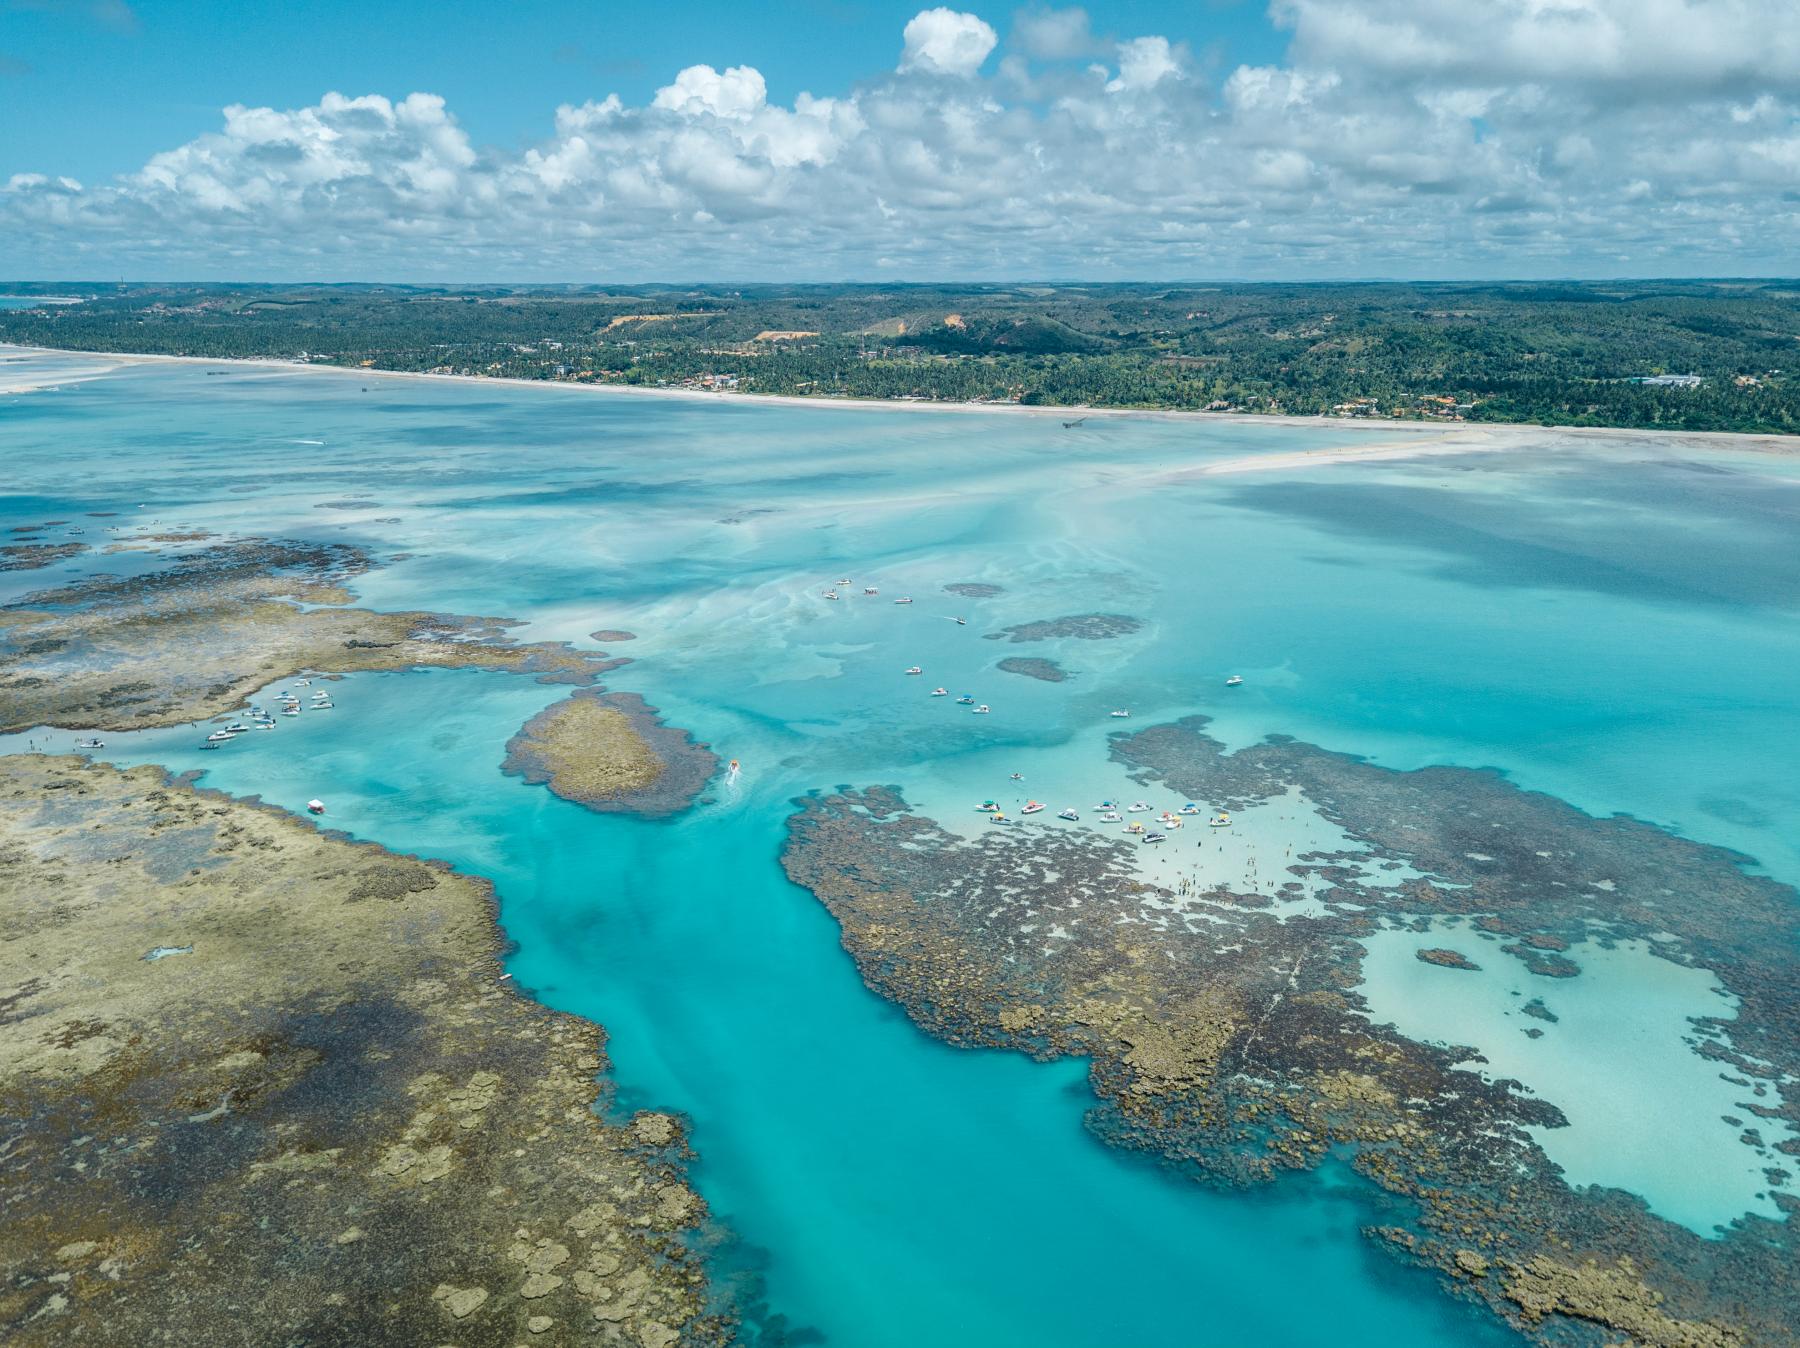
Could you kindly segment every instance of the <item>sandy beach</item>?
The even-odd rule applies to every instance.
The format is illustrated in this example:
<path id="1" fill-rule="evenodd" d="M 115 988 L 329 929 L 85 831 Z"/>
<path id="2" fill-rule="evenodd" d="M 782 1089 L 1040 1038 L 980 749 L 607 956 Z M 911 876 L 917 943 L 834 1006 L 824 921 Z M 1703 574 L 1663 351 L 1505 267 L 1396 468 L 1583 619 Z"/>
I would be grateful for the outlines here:
<path id="1" fill-rule="evenodd" d="M 113 369 L 136 364 L 172 363 L 289 373 L 304 371 L 350 378 L 470 383 L 591 394 L 814 408 L 848 408 L 952 414 L 1007 414 L 1070 419 L 1151 418 L 1249 426 L 1340 430 L 1358 436 L 1375 432 L 1406 432 L 1409 438 L 1229 460 L 1191 471 L 1210 475 L 1316 465 L 1325 462 L 1395 459 L 1502 448 L 1504 440 L 1545 434 L 1675 445 L 1701 450 L 1752 452 L 1785 456 L 1800 455 L 1800 436 L 1541 425 L 1520 423 L 1440 423 L 1394 419 L 1207 412 L 1181 409 L 1114 408 L 853 398 L 822 398 L 486 376 L 358 369 L 288 360 L 90 352 L 0 343 L 0 396 L 35 392 L 101 377 Z M 106 363 L 69 372 L 50 381 L 9 373 L 12 358 L 35 355 L 82 356 Z"/>

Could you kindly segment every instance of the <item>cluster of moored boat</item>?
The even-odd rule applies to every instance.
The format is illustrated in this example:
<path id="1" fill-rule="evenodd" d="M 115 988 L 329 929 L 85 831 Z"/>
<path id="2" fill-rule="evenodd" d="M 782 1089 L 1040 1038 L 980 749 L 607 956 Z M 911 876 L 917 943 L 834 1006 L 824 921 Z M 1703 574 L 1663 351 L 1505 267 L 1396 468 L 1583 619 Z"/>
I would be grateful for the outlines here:
<path id="1" fill-rule="evenodd" d="M 1206 812 L 1190 801 L 1174 810 L 1163 810 L 1156 819 L 1157 828 L 1153 829 L 1138 820 L 1126 821 L 1125 816 L 1150 813 L 1155 807 L 1141 800 L 1124 807 L 1122 812 L 1116 802 L 1107 799 L 1093 806 L 1101 823 L 1124 824 L 1124 831 L 1146 843 L 1159 843 L 1167 840 L 1168 834 L 1181 829 L 1185 818 L 1200 816 Z M 1015 822 L 1006 814 L 997 801 L 989 799 L 977 807 L 978 812 L 987 814 L 990 823 L 1003 825 Z M 1230 814 L 1220 809 L 1208 817 L 1208 828 L 1229 828 L 1232 822 Z M 1020 809 L 1022 817 L 1043 812 L 1048 806 L 1032 798 Z M 1078 822 L 1082 816 L 1072 807 L 1066 807 L 1057 812 L 1057 818 L 1070 822 Z"/>
<path id="2" fill-rule="evenodd" d="M 258 704 L 252 704 L 244 721 L 231 721 L 210 733 L 199 747 L 203 749 L 217 749 L 241 735 L 255 731 L 269 731 L 277 728 L 276 716 Z M 302 703 L 298 694 L 284 690 L 275 697 L 279 707 L 279 715 L 292 717 L 301 715 Z M 309 709 L 315 711 L 333 709 L 332 694 L 324 689 L 310 694 Z M 312 683 L 310 679 L 295 680 L 296 686 L 307 687 Z"/>

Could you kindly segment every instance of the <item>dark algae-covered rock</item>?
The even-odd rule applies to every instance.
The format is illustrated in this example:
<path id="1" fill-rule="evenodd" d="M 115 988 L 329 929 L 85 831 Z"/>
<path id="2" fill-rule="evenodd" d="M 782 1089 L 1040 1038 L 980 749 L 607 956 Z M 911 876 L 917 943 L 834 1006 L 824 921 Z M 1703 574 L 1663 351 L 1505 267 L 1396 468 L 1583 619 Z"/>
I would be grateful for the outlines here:
<path id="1" fill-rule="evenodd" d="M 1066 638 L 1086 640 L 1107 640 L 1136 633 L 1143 625 L 1140 619 L 1121 614 L 1089 613 L 1018 624 L 986 635 L 985 639 L 1024 643 Z"/>
<path id="2" fill-rule="evenodd" d="M 1737 1017 L 1695 1021 L 1698 1050 L 1743 1081 L 1765 1123 L 1743 1139 L 1784 1183 L 1797 1101 L 1779 1085 L 1800 1076 L 1800 1012 L 1791 954 L 1800 931 L 1800 903 L 1792 890 L 1746 869 L 1744 859 L 1627 818 L 1596 818 L 1488 772 L 1438 767 L 1403 773 L 1283 738 L 1228 753 L 1194 718 L 1113 738 L 1113 754 L 1140 783 L 1237 811 L 1298 792 L 1363 851 L 1291 857 L 1288 876 L 1311 886 L 1317 902 L 1283 916 L 1264 895 L 1142 881 L 1131 844 L 1114 834 L 1074 829 L 993 829 L 967 841 L 913 811 L 894 787 L 807 796 L 791 821 L 783 865 L 831 911 L 866 983 L 946 1042 L 1087 1059 L 1094 1098 L 1086 1123 L 1097 1136 L 1212 1184 L 1251 1185 L 1340 1156 L 1407 1218 L 1367 1229 L 1383 1249 L 1436 1270 L 1445 1285 L 1546 1345 L 1795 1345 L 1800 1289 L 1789 1222 L 1746 1213 L 1712 1239 L 1661 1217 L 1620 1189 L 1570 1184 L 1533 1135 L 1567 1123 L 1558 1108 L 1511 1081 L 1490 1079 L 1465 1048 L 1417 1041 L 1370 1017 L 1360 994 L 1365 936 L 1457 922 L 1535 960 L 1567 960 L 1590 942 L 1639 941 L 1657 957 L 1710 970 L 1737 1001 Z M 1460 952 L 1421 941 L 1418 957 L 1461 970 L 1475 964 Z M 1800 1203 L 1777 1187 L 1774 1202 L 1791 1217 Z M 1555 1020 L 1541 1004 L 1525 1011 L 1543 1025 Z"/>
<path id="3" fill-rule="evenodd" d="M 1417 960 L 1445 968 L 1478 971 L 1480 966 L 1459 952 L 1449 948 L 1422 948 L 1415 952 Z"/>
<path id="4" fill-rule="evenodd" d="M 509 1348 L 525 1342 L 717 1345 L 736 1333 L 691 1241 L 708 1217 L 687 1179 L 680 1121 L 652 1111 L 615 1123 L 595 1112 L 596 1075 L 607 1068 L 599 1027 L 533 1003 L 499 980 L 501 944 L 487 885 L 446 868 L 320 832 L 291 816 L 170 781 L 150 767 L 121 772 L 69 758 L 0 757 L 0 1114 L 7 1120 L 0 1150 L 0 1341 L 22 1348 L 104 1345 L 386 1345 L 390 1348 Z"/>
<path id="5" fill-rule="evenodd" d="M 1072 676 L 1057 662 L 1049 659 L 1033 657 L 1008 657 L 997 662 L 996 668 L 1001 671 L 1020 675 L 1047 682 L 1058 683 L 1066 681 Z"/>

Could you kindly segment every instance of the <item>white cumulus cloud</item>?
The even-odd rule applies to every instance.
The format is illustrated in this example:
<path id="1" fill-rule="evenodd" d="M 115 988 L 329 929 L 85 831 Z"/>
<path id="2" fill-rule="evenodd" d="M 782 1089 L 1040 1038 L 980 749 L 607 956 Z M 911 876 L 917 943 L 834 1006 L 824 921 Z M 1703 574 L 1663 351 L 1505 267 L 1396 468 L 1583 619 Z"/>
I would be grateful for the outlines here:
<path id="1" fill-rule="evenodd" d="M 919 12 L 907 24 L 903 32 L 904 46 L 900 69 L 923 71 L 964 77 L 973 76 L 999 42 L 995 30 L 976 15 L 939 7 Z"/>
<path id="2" fill-rule="evenodd" d="M 758 277 L 1514 275 L 1592 272 L 1730 274 L 1789 271 L 1800 249 L 1800 30 L 1773 0 L 1278 0 L 1271 10 L 1294 38 L 1284 61 L 1207 74 L 1188 56 L 1187 34 L 1097 38 L 1083 11 L 1034 9 L 1013 18 L 1006 55 L 987 73 L 996 31 L 976 14 L 927 8 L 905 26 L 900 68 L 773 103 L 762 73 L 747 65 L 688 65 L 641 104 L 611 94 L 545 111 L 544 134 L 523 149 L 482 146 L 437 95 L 326 94 L 303 108 L 226 107 L 217 126 L 104 183 L 77 183 L 52 163 L 22 163 L 0 187 L 0 252 L 18 275 L 340 276 L 376 279 Z"/>

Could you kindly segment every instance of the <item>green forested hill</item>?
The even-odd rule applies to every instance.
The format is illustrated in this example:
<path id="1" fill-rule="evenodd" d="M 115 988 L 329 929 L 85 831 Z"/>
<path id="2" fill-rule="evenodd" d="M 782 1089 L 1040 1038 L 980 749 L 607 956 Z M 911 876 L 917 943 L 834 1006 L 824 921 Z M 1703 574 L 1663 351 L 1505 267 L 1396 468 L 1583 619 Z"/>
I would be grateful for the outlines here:
<path id="1" fill-rule="evenodd" d="M 387 369 L 659 385 L 724 382 L 747 392 L 966 400 L 977 397 L 1054 404 L 1413 417 L 1793 433 L 1800 429 L 1800 384 L 1790 373 L 1800 341 L 1800 282 L 1684 282 L 1464 284 L 620 287 L 450 289 L 400 286 L 0 285 L 0 294 L 80 295 L 83 304 L 0 310 L 0 340 L 82 349 L 297 359 Z M 1636 381 L 1665 374 L 1700 375 L 1699 386 L 1660 386 Z"/>

